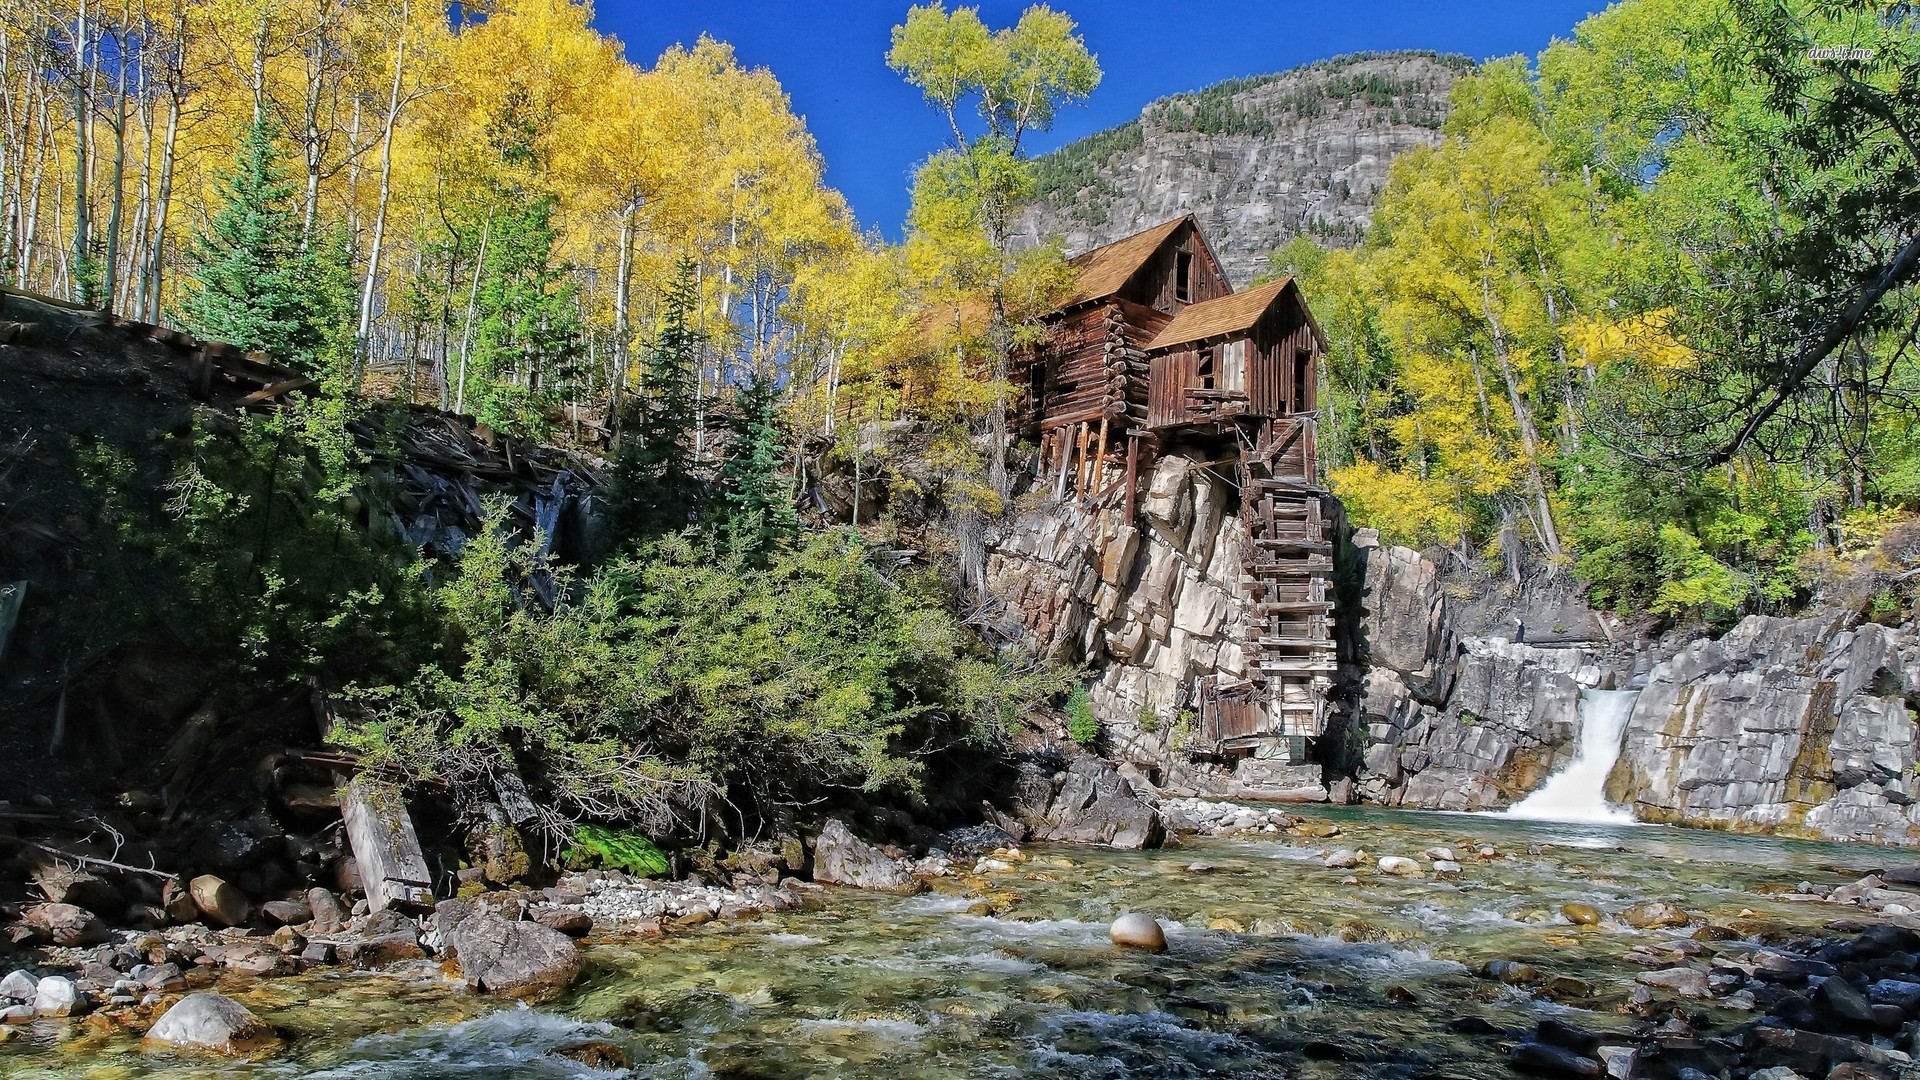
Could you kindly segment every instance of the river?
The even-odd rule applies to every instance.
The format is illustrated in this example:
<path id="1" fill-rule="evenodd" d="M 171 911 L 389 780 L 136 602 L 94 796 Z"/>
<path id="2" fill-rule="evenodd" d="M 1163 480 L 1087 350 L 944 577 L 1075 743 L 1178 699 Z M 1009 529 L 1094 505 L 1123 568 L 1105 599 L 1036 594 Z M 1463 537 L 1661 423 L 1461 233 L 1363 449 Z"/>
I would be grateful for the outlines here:
<path id="1" fill-rule="evenodd" d="M 30 1078 L 210 1077 L 417 1080 L 490 1077 L 1121 1077 L 1508 1077 L 1497 1028 L 1517 1030 L 1552 1012 L 1599 1030 L 1625 1026 L 1618 1009 L 1639 969 L 1622 956 L 1710 923 L 1742 938 L 1810 931 L 1840 914 L 1828 905 L 1771 898 L 1802 880 L 1838 885 L 1877 865 L 1914 861 L 1900 852 L 1643 826 L 1551 823 L 1492 816 L 1313 807 L 1307 821 L 1340 828 L 1338 837 L 1200 840 L 1148 853 L 1031 845 L 1012 872 L 938 882 L 936 891 L 909 899 L 836 889 L 816 894 L 804 911 L 697 928 L 660 939 L 589 946 L 587 978 L 564 998 L 533 1008 L 468 995 L 423 962 L 409 978 L 335 973 L 221 985 L 289 1036 L 285 1052 L 258 1064 L 145 1052 L 128 1033 L 47 1020 L 0 1049 L 0 1074 Z M 1321 866 L 1334 846 L 1416 857 L 1433 845 L 1451 846 L 1466 865 L 1459 879 L 1405 878 Z M 1564 902 L 1588 902 L 1610 913 L 1642 899 L 1675 901 L 1697 916 L 1689 930 L 1637 931 L 1613 922 L 1577 929 L 1557 913 Z M 1121 910 L 1148 911 L 1168 926 L 1171 949 L 1161 956 L 1113 949 L 1105 925 Z M 630 1072 L 591 1069 L 553 1051 L 589 1037 L 618 1043 L 632 1062 Z M 1473 974 L 1490 959 L 1522 960 L 1556 981 L 1532 994 Z"/>

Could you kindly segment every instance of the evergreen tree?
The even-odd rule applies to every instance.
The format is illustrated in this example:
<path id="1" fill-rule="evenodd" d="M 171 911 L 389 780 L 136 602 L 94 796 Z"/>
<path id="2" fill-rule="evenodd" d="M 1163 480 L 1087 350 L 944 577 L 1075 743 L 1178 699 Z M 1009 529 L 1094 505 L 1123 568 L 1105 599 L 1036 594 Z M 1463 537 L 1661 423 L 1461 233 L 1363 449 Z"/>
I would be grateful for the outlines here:
<path id="1" fill-rule="evenodd" d="M 662 299 L 661 325 L 642 363 L 640 386 L 623 425 L 611 492 L 612 516 L 616 531 L 624 539 L 677 531 L 690 522 L 698 503 L 697 482 L 693 472 L 693 432 L 694 410 L 692 375 L 704 339 L 693 322 L 697 308 L 694 262 L 682 258 Z"/>
<path id="2" fill-rule="evenodd" d="M 308 258 L 300 251 L 297 188 L 280 167 L 274 147 L 274 129 L 263 118 L 250 125 L 242 137 L 234 172 L 221 182 L 222 204 L 206 230 L 195 236 L 187 251 L 193 279 L 179 314 L 180 321 L 198 336 L 291 359 L 308 357 L 321 337 L 314 321 Z"/>
<path id="3" fill-rule="evenodd" d="M 527 196 L 504 192 L 521 203 L 510 212 L 497 215 L 492 222 L 480 290 L 476 298 L 476 321 L 467 392 L 478 417 L 503 430 L 536 435 L 544 425 L 540 415 L 562 381 L 572 375 L 580 357 L 583 328 L 577 298 L 578 287 L 569 265 L 555 258 L 554 198 L 550 195 Z"/>
<path id="4" fill-rule="evenodd" d="M 730 516 L 726 526 L 751 554 L 760 557 L 798 534 L 799 524 L 789 480 L 782 473 L 786 446 L 775 420 L 779 390 L 772 380 L 758 376 L 738 391 L 735 410 L 728 418 L 728 451 L 720 472 L 721 498 Z"/>

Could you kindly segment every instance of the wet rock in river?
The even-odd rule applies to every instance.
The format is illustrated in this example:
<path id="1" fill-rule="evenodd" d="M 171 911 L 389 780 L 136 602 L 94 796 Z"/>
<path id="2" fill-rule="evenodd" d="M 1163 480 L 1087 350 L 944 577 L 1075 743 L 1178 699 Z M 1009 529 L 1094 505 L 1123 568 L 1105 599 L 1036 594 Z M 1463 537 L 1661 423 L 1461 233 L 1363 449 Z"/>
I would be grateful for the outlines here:
<path id="1" fill-rule="evenodd" d="M 1091 755 L 1080 755 L 1061 773 L 1049 776 L 1032 765 L 1023 768 L 1019 786 L 1019 811 L 1035 840 L 1096 844 L 1128 849 L 1158 847 L 1165 836 L 1161 815 L 1109 764 Z"/>
<path id="2" fill-rule="evenodd" d="M 1635 980 L 1644 985 L 1660 989 L 1666 989 L 1685 997 L 1706 997 L 1709 989 L 1708 977 L 1705 972 L 1690 967 L 1676 967 L 1640 973 Z"/>
<path id="3" fill-rule="evenodd" d="M 1422 873 L 1419 864 L 1412 859 L 1400 856 L 1385 856 L 1378 859 L 1377 866 L 1381 873 L 1405 877 L 1419 877 Z"/>
<path id="4" fill-rule="evenodd" d="M 270 1027 L 238 1002 L 214 993 L 195 993 L 187 996 L 172 1006 L 146 1033 L 146 1040 L 159 1044 L 235 1053 L 270 1040 L 274 1036 Z"/>
<path id="5" fill-rule="evenodd" d="M 35 988 L 34 1011 L 38 1016 L 57 1017 L 84 1015 L 88 1010 L 89 1002 L 85 995 L 80 993 L 72 980 L 59 976 L 50 976 L 39 980 Z"/>
<path id="6" fill-rule="evenodd" d="M 1541 974 L 1536 968 L 1523 963 L 1507 960 L 1493 960 L 1482 965 L 1478 971 L 1480 977 L 1513 985 L 1522 985 L 1538 982 L 1541 978 Z"/>
<path id="7" fill-rule="evenodd" d="M 1333 852 L 1324 860 L 1323 865 L 1328 868 L 1339 869 L 1351 869 L 1357 867 L 1364 856 L 1364 852 L 1352 849 L 1341 848 Z"/>
<path id="8" fill-rule="evenodd" d="M 919 891 L 923 886 L 902 861 L 891 858 L 877 847 L 859 840 L 843 822 L 837 819 L 828 819 L 816 840 L 814 856 L 814 880 L 821 883 L 838 884 L 890 892 L 911 893 Z"/>
<path id="9" fill-rule="evenodd" d="M 1561 914 L 1572 924 L 1582 926 L 1598 925 L 1602 921 L 1603 915 L 1596 907 L 1583 903 L 1574 902 L 1563 905 L 1560 910 Z"/>
<path id="10" fill-rule="evenodd" d="M 1605 1069 L 1600 1061 L 1560 1047 L 1537 1042 L 1525 1042 L 1514 1047 L 1508 1058 L 1514 1067 L 1521 1070 L 1559 1076 L 1598 1077 L 1605 1075 Z"/>
<path id="11" fill-rule="evenodd" d="M 576 981 L 580 973 L 581 961 L 578 948 L 567 935 L 536 923 L 506 920 L 494 915 L 477 913 L 465 916 L 444 932 L 445 940 L 470 988 L 492 993 L 519 995 L 564 988 Z"/>
<path id="12" fill-rule="evenodd" d="M 1866 993 L 1840 976 L 1827 978 L 1815 993 L 1813 999 L 1815 1007 L 1836 1026 L 1872 1026 L 1875 1021 L 1872 1003 Z"/>
<path id="13" fill-rule="evenodd" d="M 0 997 L 19 1002 L 31 1002 L 35 996 L 38 978 L 26 970 L 22 969 L 13 971 L 0 981 Z"/>
<path id="14" fill-rule="evenodd" d="M 1631 905 L 1619 913 L 1619 920 L 1637 929 L 1647 929 L 1684 926 L 1689 922 L 1689 914 L 1676 905 L 1667 902 L 1650 901 Z"/>
<path id="15" fill-rule="evenodd" d="M 1437 875 L 1444 877 L 1457 877 L 1464 871 L 1462 865 L 1456 861 L 1446 860 L 1435 860 L 1431 867 Z"/>
<path id="16" fill-rule="evenodd" d="M 592 917 L 583 910 L 558 907 L 545 907 L 534 910 L 533 919 L 540 924 L 573 937 L 582 937 L 591 932 L 593 925 Z"/>
<path id="17" fill-rule="evenodd" d="M 555 1048 L 554 1053 L 578 1062 L 592 1069 L 612 1071 L 625 1069 L 628 1065 L 628 1057 L 625 1051 L 617 1044 L 605 1039 L 594 1038 L 575 1041 Z"/>
<path id="18" fill-rule="evenodd" d="M 1153 917 L 1139 913 L 1126 913 L 1116 918 L 1110 926 L 1109 935 L 1114 944 L 1123 947 L 1155 952 L 1166 952 L 1167 944 L 1164 930 Z"/>

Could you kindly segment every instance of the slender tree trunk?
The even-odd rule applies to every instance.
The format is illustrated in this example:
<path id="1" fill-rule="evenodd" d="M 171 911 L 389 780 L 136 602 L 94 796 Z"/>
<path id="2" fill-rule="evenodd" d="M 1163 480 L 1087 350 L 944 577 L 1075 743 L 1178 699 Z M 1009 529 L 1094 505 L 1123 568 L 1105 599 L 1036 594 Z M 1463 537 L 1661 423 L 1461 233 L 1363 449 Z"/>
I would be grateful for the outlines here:
<path id="1" fill-rule="evenodd" d="M 617 436 L 620 426 L 620 412 L 623 401 L 623 392 L 629 361 L 629 344 L 631 336 L 630 304 L 633 241 L 639 200 L 629 201 L 621 216 L 618 239 L 619 247 L 614 299 L 614 338 L 612 351 L 613 371 L 609 386 L 608 427 Z"/>
<path id="2" fill-rule="evenodd" d="M 1539 459 L 1540 440 L 1532 418 L 1531 408 L 1521 391 L 1513 366 L 1505 330 L 1494 308 L 1490 280 L 1482 275 L 1483 314 L 1491 333 L 1493 349 L 1511 405 L 1526 461 L 1527 474 L 1539 515 L 1538 522 L 1542 543 L 1548 554 L 1557 558 L 1562 552 Z"/>
<path id="3" fill-rule="evenodd" d="M 119 239 L 123 219 L 126 157 L 126 75 L 128 68 L 126 57 L 117 57 L 116 118 L 113 128 L 115 143 L 115 158 L 112 197 L 106 242 L 104 277 L 102 285 L 102 303 L 113 308 L 120 277 L 119 259 L 120 255 Z M 124 54 L 125 47 L 123 38 L 119 51 Z"/>
<path id="4" fill-rule="evenodd" d="M 176 78 L 170 78 L 168 113 L 163 137 L 152 228 L 147 247 L 146 281 L 144 288 L 146 307 L 142 318 L 158 323 L 161 315 L 164 256 L 174 174 L 180 115 L 184 105 L 184 87 Z"/>
<path id="5" fill-rule="evenodd" d="M 76 132 L 73 201 L 75 213 L 71 238 L 73 271 L 69 276 L 70 295 L 77 301 L 87 304 L 91 301 L 79 276 L 88 259 L 91 246 L 91 217 L 89 185 L 92 161 L 93 113 L 93 73 L 97 66 L 94 55 L 93 34 L 86 0 L 81 0 L 73 31 L 75 74 L 74 84 Z"/>
<path id="6" fill-rule="evenodd" d="M 355 369 L 356 386 L 367 354 L 373 314 L 373 302 L 383 248 L 390 196 L 393 155 L 392 138 L 401 104 L 406 45 L 405 22 L 407 6 L 402 4 L 403 27 L 397 43 L 388 106 L 382 125 L 380 174 L 377 206 L 366 271 L 361 290 L 356 334 L 357 342 Z"/>
<path id="7" fill-rule="evenodd" d="M 469 352 L 477 301 L 477 295 L 483 273 L 485 257 L 489 240 L 491 216 L 484 223 L 468 300 L 459 357 L 458 385 L 456 390 L 454 412 L 465 413 L 465 398 Z"/>

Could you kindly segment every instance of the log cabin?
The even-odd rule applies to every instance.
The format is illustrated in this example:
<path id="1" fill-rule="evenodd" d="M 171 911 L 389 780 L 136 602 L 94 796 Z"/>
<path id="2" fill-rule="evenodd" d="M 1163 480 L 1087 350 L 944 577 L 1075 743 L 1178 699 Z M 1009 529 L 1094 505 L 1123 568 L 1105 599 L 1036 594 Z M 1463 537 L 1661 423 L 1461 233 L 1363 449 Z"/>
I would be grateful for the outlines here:
<path id="1" fill-rule="evenodd" d="M 1316 386 L 1325 341 L 1296 282 L 1284 277 L 1237 293 L 1191 214 L 1074 257 L 1075 286 L 1068 300 L 1047 319 L 1044 343 L 1016 358 L 1011 372 L 1022 393 L 1016 412 L 1020 432 L 1039 447 L 1041 472 L 1061 496 L 1099 493 L 1118 472 L 1127 523 L 1135 522 L 1136 488 L 1160 455 L 1176 450 L 1238 485 L 1243 617 L 1236 625 L 1247 677 L 1209 674 L 1193 690 L 1197 750 L 1231 759 L 1250 754 L 1304 761 L 1326 725 L 1328 696 L 1336 667 L 1332 552 L 1340 507 L 1318 481 L 1315 446 Z"/>

